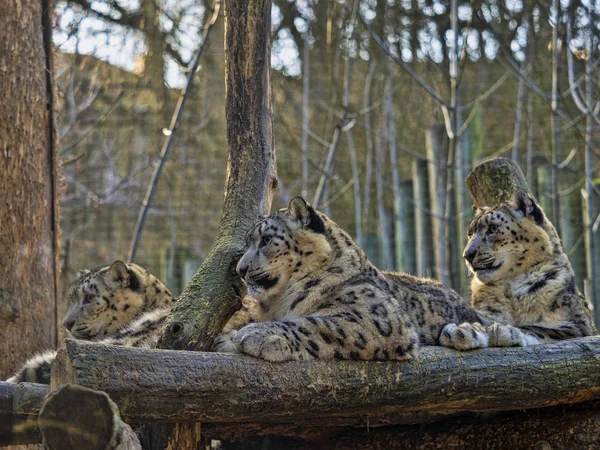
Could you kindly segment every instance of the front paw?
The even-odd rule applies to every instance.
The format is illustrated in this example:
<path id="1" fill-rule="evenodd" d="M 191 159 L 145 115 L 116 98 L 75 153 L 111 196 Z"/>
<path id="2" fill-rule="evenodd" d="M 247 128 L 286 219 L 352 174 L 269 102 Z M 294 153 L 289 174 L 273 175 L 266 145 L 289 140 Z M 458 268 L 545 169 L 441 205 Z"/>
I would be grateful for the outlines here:
<path id="1" fill-rule="evenodd" d="M 246 326 L 239 331 L 234 339 L 240 351 L 246 354 L 269 361 L 280 362 L 294 359 L 289 342 L 282 336 L 277 333 L 278 330 L 270 327 L 264 323 L 254 323 Z"/>
<path id="2" fill-rule="evenodd" d="M 490 346 L 499 347 L 511 347 L 515 346 L 524 347 L 527 345 L 524 334 L 516 328 L 509 325 L 503 325 L 498 323 L 494 323 L 486 328 L 490 338 Z"/>
<path id="3" fill-rule="evenodd" d="M 481 324 L 477 323 L 465 323 L 458 325 L 451 323 L 445 325 L 441 332 L 439 340 L 441 345 L 459 350 L 468 350 L 487 347 L 489 343 L 489 337 Z"/>
<path id="4" fill-rule="evenodd" d="M 238 332 L 237 330 L 232 330 L 228 332 L 220 334 L 215 339 L 211 351 L 215 352 L 232 353 L 241 353 L 234 339 Z"/>

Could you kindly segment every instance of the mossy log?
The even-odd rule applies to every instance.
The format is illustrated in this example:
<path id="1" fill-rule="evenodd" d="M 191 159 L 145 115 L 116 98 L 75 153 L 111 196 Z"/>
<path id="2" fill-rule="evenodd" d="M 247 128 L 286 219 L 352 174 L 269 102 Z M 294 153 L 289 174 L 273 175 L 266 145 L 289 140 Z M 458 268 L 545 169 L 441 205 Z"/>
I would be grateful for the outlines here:
<path id="1" fill-rule="evenodd" d="M 38 421 L 43 437 L 45 448 L 49 450 L 141 450 L 141 446 L 137 437 L 129 425 L 125 424 L 120 418 L 118 408 L 105 393 L 74 385 L 66 385 L 51 393 L 45 400 L 42 405 Z"/>

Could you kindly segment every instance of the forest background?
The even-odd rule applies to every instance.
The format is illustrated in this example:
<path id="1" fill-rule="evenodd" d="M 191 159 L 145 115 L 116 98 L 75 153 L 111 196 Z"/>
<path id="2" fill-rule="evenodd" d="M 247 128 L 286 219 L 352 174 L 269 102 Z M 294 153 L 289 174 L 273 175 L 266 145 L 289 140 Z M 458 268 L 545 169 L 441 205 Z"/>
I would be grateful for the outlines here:
<path id="1" fill-rule="evenodd" d="M 597 1 L 439 0 L 274 0 L 272 9 L 274 118 L 279 184 L 273 205 L 283 208 L 294 195 L 302 195 L 348 230 L 378 267 L 438 278 L 468 296 L 468 275 L 461 256 L 473 210 L 463 180 L 473 166 L 484 159 L 505 155 L 520 164 L 536 197 L 558 229 L 577 276 L 577 283 L 594 304 L 597 323 L 600 310 L 600 183 L 596 145 L 600 121 L 599 80 L 600 6 Z M 214 4 L 203 0 L 63 0 L 55 2 L 55 65 L 59 99 L 59 141 L 62 166 L 61 214 L 63 286 L 68 285 L 77 270 L 129 259 L 136 222 L 175 109 Z M 178 293 L 192 277 L 213 242 L 220 219 L 227 158 L 223 38 L 224 23 L 221 16 L 211 33 L 144 226 L 134 262 L 150 269 Z"/>

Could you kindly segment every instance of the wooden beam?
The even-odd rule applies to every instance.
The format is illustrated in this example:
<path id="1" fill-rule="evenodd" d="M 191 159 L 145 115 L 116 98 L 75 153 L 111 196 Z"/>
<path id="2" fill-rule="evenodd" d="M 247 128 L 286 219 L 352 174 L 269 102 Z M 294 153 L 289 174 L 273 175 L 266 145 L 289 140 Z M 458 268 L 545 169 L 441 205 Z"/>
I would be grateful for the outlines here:
<path id="1" fill-rule="evenodd" d="M 162 351 L 111 346 L 68 339 L 53 367 L 53 384 L 73 383 L 106 392 L 119 406 L 124 417 L 130 422 L 156 421 L 217 422 L 308 423 L 317 418 L 324 424 L 359 425 L 389 423 L 419 423 L 443 415 L 466 412 L 526 409 L 581 402 L 600 398 L 600 336 L 522 348 L 491 348 L 468 352 L 459 352 L 439 347 L 425 347 L 414 361 L 406 362 L 291 362 L 275 364 L 245 356 L 214 353 Z"/>

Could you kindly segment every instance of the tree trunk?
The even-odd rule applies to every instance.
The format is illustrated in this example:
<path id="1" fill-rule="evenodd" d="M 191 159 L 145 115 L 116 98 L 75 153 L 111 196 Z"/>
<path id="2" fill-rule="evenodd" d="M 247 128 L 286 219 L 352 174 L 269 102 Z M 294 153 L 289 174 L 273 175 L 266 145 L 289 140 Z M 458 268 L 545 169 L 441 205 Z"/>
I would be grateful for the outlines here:
<path id="1" fill-rule="evenodd" d="M 553 0 L 552 4 L 554 12 L 554 24 L 552 30 L 552 79 L 551 102 L 551 125 L 552 159 L 551 174 L 552 186 L 551 195 L 553 207 L 551 213 L 547 216 L 551 217 L 559 236 L 560 236 L 560 199 L 558 187 L 559 185 L 559 170 L 558 166 L 559 162 L 559 127 L 558 100 L 559 96 L 558 87 L 558 69 L 559 47 L 558 29 L 561 18 L 561 8 L 559 0 Z"/>
<path id="2" fill-rule="evenodd" d="M 303 89 L 302 114 L 302 166 L 301 195 L 307 199 L 309 182 L 308 178 L 309 172 L 309 161 L 308 157 L 309 145 L 309 113 L 310 85 L 310 61 L 311 31 L 310 27 L 303 36 L 303 54 L 302 67 Z"/>
<path id="3" fill-rule="evenodd" d="M 385 154 L 381 141 L 381 136 L 386 131 L 383 122 L 378 129 L 375 139 L 375 178 L 376 190 L 378 227 L 379 261 L 379 267 L 389 269 L 393 268 L 393 261 L 394 255 L 390 240 L 389 224 L 385 207 L 383 179 L 384 174 Z"/>
<path id="4" fill-rule="evenodd" d="M 585 81 L 586 87 L 586 103 L 588 110 L 585 133 L 585 167 L 586 179 L 584 195 L 586 217 L 584 218 L 586 250 L 586 296 L 592 303 L 594 307 L 594 317 L 596 325 L 600 324 L 600 295 L 598 291 L 598 252 L 600 244 L 600 239 L 593 229 L 595 220 L 598 210 L 597 206 L 598 198 L 594 185 L 595 152 L 593 139 L 594 127 L 594 120 L 592 106 L 594 99 L 594 82 L 595 72 L 592 52 L 586 63 Z M 589 23 L 591 33 L 590 49 L 594 49 L 594 32 L 592 31 L 594 22 L 593 17 Z"/>
<path id="5" fill-rule="evenodd" d="M 416 275 L 432 277 L 433 255 L 431 213 L 430 208 L 429 191 L 427 179 L 427 161 L 419 160 L 415 160 L 412 165 L 412 169 L 415 227 L 415 237 Z"/>
<path id="6" fill-rule="evenodd" d="M 432 213 L 433 233 L 434 263 L 434 277 L 440 280 L 445 280 L 444 283 L 449 285 L 448 273 L 442 273 L 448 265 L 444 262 L 447 255 L 447 243 L 445 214 L 442 214 L 446 207 L 442 208 L 441 203 L 445 203 L 447 196 L 447 176 L 441 174 L 447 174 L 448 137 L 443 125 L 435 125 L 426 130 L 425 140 L 427 156 L 430 161 L 434 161 L 437 163 L 429 163 L 428 168 L 430 201 Z"/>
<path id="7" fill-rule="evenodd" d="M 241 281 L 235 272 L 236 261 L 245 249 L 244 235 L 260 216 L 269 213 L 276 182 L 275 150 L 272 131 L 273 127 L 272 98 L 270 75 L 270 48 L 271 0 L 258 0 L 251 3 L 225 0 L 225 56 L 226 110 L 228 142 L 228 163 L 224 207 L 218 234 L 207 258 L 179 298 L 168 319 L 159 347 L 196 350 L 208 350 L 213 340 L 236 310 L 240 308 L 244 290 Z M 195 449 L 199 441 L 199 425 L 179 424 L 174 427 L 148 426 L 142 434 L 142 444 L 145 449 Z"/>
<path id="8" fill-rule="evenodd" d="M 391 58 L 387 59 L 387 69 L 384 93 L 386 97 L 384 110 L 386 125 L 386 138 L 389 148 L 390 162 L 392 179 L 393 209 L 393 224 L 394 240 L 393 259 L 390 266 L 390 270 L 405 271 L 403 258 L 403 248 L 404 242 L 402 238 L 403 231 L 402 229 L 406 224 L 402 222 L 400 212 L 400 183 L 397 154 L 396 139 L 395 105 L 391 94 L 392 88 L 392 79 L 393 75 Z"/>
<path id="9" fill-rule="evenodd" d="M 371 194 L 371 190 L 373 166 L 373 133 L 374 133 L 371 122 L 371 113 L 370 109 L 371 103 L 371 86 L 376 66 L 376 62 L 371 62 L 365 82 L 363 94 L 363 103 L 366 111 L 365 116 L 365 138 L 366 144 L 365 167 L 364 197 L 363 208 L 364 210 L 362 223 L 365 231 L 369 229 Z"/>
<path id="10" fill-rule="evenodd" d="M 0 52 L 2 62 L 0 72 L 0 229 L 0 372 L 0 378 L 5 379 L 23 363 L 25 359 L 42 350 L 54 348 L 57 340 L 58 288 L 58 241 L 59 235 L 57 193 L 58 167 L 56 154 L 51 29 L 51 9 L 48 1 L 27 2 L 7 0 L 0 3 Z"/>

